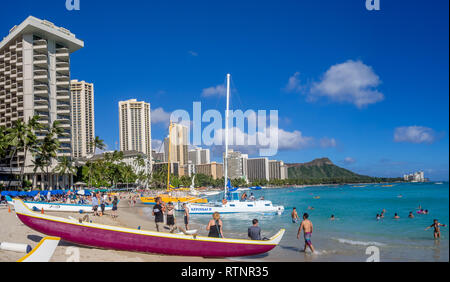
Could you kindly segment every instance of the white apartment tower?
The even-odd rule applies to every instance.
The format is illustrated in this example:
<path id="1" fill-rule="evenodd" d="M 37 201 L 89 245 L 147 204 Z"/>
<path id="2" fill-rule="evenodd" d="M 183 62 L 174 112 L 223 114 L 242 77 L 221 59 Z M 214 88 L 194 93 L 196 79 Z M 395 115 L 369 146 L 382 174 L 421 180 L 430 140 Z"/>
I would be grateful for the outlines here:
<path id="1" fill-rule="evenodd" d="M 188 164 L 188 146 L 189 142 L 188 137 L 188 128 L 181 124 L 173 123 L 172 125 L 170 143 L 171 147 L 170 148 L 170 162 L 179 162 L 180 165 L 184 165 Z M 164 140 L 164 145 L 165 161 L 168 162 L 169 152 L 169 139 L 167 136 Z"/>
<path id="2" fill-rule="evenodd" d="M 210 163 L 210 150 L 208 149 L 204 149 L 197 147 L 188 151 L 188 159 L 191 163 L 195 165 L 202 164 L 206 164 Z"/>
<path id="3" fill-rule="evenodd" d="M 135 99 L 128 100 L 119 102 L 119 115 L 120 151 L 137 151 L 146 154 L 151 161 L 151 147 L 151 119 L 150 104 L 142 101 L 140 102 Z"/>
<path id="4" fill-rule="evenodd" d="M 80 158 L 89 156 L 95 154 L 95 149 L 93 145 L 93 141 L 95 137 L 94 101 L 94 87 L 93 83 L 88 83 L 84 81 L 71 80 L 71 91 L 72 123 L 72 156 L 75 158 Z"/>
<path id="5" fill-rule="evenodd" d="M 59 140 L 61 144 L 57 157 L 64 156 L 70 157 L 72 153 L 71 144 L 71 136 L 70 75 L 70 54 L 83 47 L 85 43 L 75 37 L 75 35 L 65 28 L 59 27 L 48 21 L 30 16 L 19 25 L 13 27 L 0 43 L 0 126 L 11 127 L 15 121 L 20 119 L 26 122 L 34 115 L 40 116 L 39 122 L 46 126 L 50 126 L 54 121 L 58 120 L 65 133 Z M 27 160 L 24 159 L 24 152 L 19 152 L 18 156 L 13 162 L 13 166 L 19 166 L 25 162 L 25 173 L 28 178 L 33 171 L 31 154 L 27 154 Z M 39 139 L 44 139 L 45 131 L 36 133 Z"/>

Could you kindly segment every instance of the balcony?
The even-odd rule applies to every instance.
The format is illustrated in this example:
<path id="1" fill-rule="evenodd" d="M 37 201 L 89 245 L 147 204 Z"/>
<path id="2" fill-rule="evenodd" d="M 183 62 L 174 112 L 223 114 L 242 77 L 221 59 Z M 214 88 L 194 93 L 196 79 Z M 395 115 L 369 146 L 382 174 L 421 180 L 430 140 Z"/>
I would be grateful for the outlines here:
<path id="1" fill-rule="evenodd" d="M 60 80 L 59 81 L 57 77 L 56 85 L 59 86 L 67 86 L 67 88 L 69 88 L 70 82 L 68 79 Z"/>
<path id="2" fill-rule="evenodd" d="M 34 89 L 35 91 L 40 90 L 47 90 L 48 93 L 49 86 L 48 88 L 48 84 L 44 83 L 40 83 L 36 82 L 34 84 Z"/>

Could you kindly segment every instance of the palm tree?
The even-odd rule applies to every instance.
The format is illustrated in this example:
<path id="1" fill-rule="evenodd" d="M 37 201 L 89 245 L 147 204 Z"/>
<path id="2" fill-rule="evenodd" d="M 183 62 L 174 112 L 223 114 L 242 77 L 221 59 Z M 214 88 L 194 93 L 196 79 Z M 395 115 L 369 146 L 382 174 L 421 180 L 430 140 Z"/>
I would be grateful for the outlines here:
<path id="1" fill-rule="evenodd" d="M 72 161 L 67 157 L 66 156 L 62 156 L 64 157 L 60 158 L 58 164 L 53 171 L 54 172 L 58 173 L 58 175 L 62 175 L 63 176 L 67 174 L 72 175 L 76 173 L 76 169 L 73 165 Z M 66 186 L 66 179 L 67 178 L 63 177 L 63 183 L 64 189 Z"/>
<path id="2" fill-rule="evenodd" d="M 6 138 L 8 145 L 11 147 L 12 151 L 10 151 L 9 160 L 10 173 L 11 177 L 9 180 L 8 186 L 12 185 L 11 184 L 13 173 L 13 162 L 16 155 L 18 151 L 21 151 L 24 146 L 24 139 L 26 139 L 26 125 L 22 120 L 19 120 L 15 121 L 13 126 L 7 129 L 8 133 L 7 132 Z"/>
<path id="3" fill-rule="evenodd" d="M 34 167 L 33 170 L 33 186 L 34 188 L 35 184 L 34 180 L 36 179 L 36 175 L 39 170 L 43 173 L 46 166 L 46 162 L 44 161 L 42 157 L 38 156 L 39 157 L 35 157 L 34 161 L 33 159 L 32 162 Z M 41 181 L 43 181 L 43 178 L 41 177 Z M 43 176 L 42 174 L 40 175 Z"/>
<path id="4" fill-rule="evenodd" d="M 106 145 L 105 145 L 103 140 L 98 137 L 100 136 L 96 136 L 94 140 L 92 141 L 91 146 L 94 147 L 94 154 L 96 149 L 103 150 L 106 148 Z"/>
<path id="5" fill-rule="evenodd" d="M 60 146 L 60 141 L 59 143 L 58 137 L 62 136 L 64 132 L 62 128 L 59 126 L 59 122 L 55 121 L 52 126 L 48 131 L 40 145 L 40 156 L 46 164 L 47 184 L 47 188 L 50 181 L 50 173 L 49 168 L 52 163 L 52 160 L 57 157 L 57 153 Z"/>

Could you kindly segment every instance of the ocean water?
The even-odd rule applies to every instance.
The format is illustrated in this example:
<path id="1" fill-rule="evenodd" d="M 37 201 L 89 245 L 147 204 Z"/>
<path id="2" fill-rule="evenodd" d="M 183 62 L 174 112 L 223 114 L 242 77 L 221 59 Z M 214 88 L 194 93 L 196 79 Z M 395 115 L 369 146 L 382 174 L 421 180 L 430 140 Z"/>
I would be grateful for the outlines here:
<path id="1" fill-rule="evenodd" d="M 367 248 L 371 246 L 378 248 L 380 261 L 449 261 L 449 227 L 441 227 L 441 240 L 433 239 L 433 229 L 423 230 L 432 224 L 434 218 L 441 223 L 449 225 L 449 186 L 447 181 L 440 185 L 432 183 L 398 183 L 391 187 L 383 187 L 378 184 L 369 184 L 364 187 L 355 187 L 348 185 L 294 188 L 265 189 L 253 192 L 256 197 L 263 196 L 277 205 L 285 205 L 285 211 L 282 215 L 266 214 L 222 214 L 225 237 L 245 238 L 252 219 L 257 218 L 263 231 L 263 236 L 270 237 L 283 227 L 287 231 L 279 245 L 270 252 L 262 255 L 235 259 L 249 261 L 366 261 L 372 253 L 366 254 Z M 300 222 L 292 223 L 290 215 L 295 206 L 300 217 L 307 211 L 314 226 L 312 241 L 317 253 L 303 252 L 304 243 L 303 233 L 299 241 L 296 237 Z M 198 226 L 205 226 L 212 215 L 191 215 L 191 222 Z M 420 206 L 430 211 L 428 215 L 417 214 L 415 209 Z M 377 222 L 376 217 L 385 208 L 385 217 Z M 414 213 L 415 219 L 407 218 L 410 211 Z M 401 219 L 394 219 L 394 213 L 398 213 Z M 336 220 L 329 220 L 331 214 L 335 214 Z M 206 230 L 200 231 L 206 235 Z M 307 207 L 314 207 L 313 211 Z"/>

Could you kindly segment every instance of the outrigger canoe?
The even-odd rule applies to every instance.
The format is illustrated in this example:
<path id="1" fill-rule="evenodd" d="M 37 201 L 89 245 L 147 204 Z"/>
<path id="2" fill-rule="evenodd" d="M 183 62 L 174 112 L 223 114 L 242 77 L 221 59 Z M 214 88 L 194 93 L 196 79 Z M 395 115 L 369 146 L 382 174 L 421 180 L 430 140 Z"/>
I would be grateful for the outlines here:
<path id="1" fill-rule="evenodd" d="M 36 210 L 52 211 L 69 212 L 79 212 L 88 213 L 93 212 L 92 205 L 80 204 L 71 204 L 52 202 L 47 202 L 27 201 L 23 201 L 28 208 Z M 8 195 L 6 197 L 8 204 L 13 205 L 12 199 Z M 112 210 L 112 205 L 106 205 L 104 210 Z"/>
<path id="2" fill-rule="evenodd" d="M 67 241 L 82 245 L 107 249 L 164 254 L 169 255 L 195 256 L 206 257 L 230 257 L 255 255 L 265 253 L 271 250 L 277 246 L 283 237 L 285 230 L 282 229 L 268 240 L 254 240 L 223 238 L 215 238 L 200 236 L 159 232 L 105 225 L 96 223 L 80 222 L 76 220 L 63 218 L 34 212 L 25 205 L 22 200 L 13 199 L 15 211 L 19 219 L 27 226 L 37 231 L 50 236 L 56 236 Z"/>

